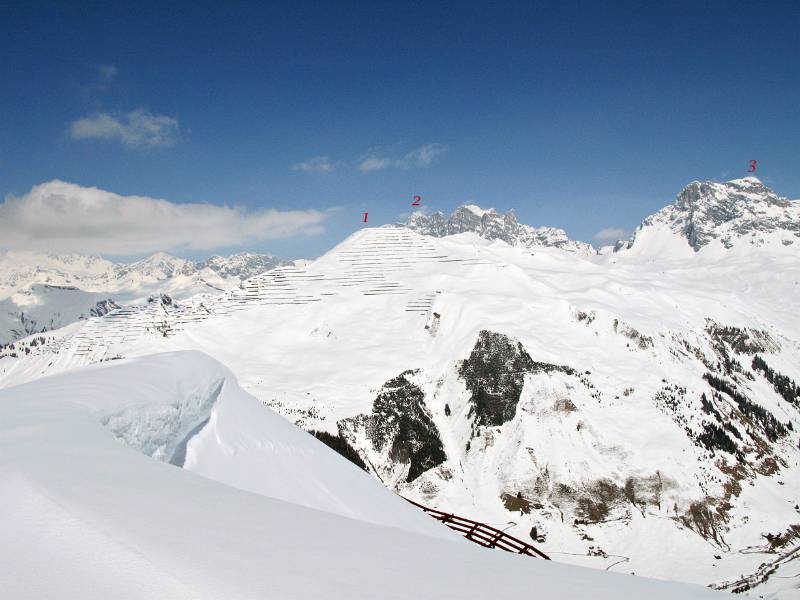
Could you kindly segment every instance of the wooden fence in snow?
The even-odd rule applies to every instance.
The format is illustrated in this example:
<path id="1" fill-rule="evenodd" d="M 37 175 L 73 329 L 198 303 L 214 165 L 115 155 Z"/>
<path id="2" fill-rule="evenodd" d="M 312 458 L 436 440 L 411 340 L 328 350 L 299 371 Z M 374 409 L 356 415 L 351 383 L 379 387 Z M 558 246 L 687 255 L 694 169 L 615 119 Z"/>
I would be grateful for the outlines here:
<path id="1" fill-rule="evenodd" d="M 490 525 L 424 506 L 407 498 L 403 498 L 407 501 L 454 530 L 460 533 L 473 542 L 488 548 L 498 548 L 509 552 L 542 558 L 546 560 L 551 560 L 548 556 L 533 546 Z"/>

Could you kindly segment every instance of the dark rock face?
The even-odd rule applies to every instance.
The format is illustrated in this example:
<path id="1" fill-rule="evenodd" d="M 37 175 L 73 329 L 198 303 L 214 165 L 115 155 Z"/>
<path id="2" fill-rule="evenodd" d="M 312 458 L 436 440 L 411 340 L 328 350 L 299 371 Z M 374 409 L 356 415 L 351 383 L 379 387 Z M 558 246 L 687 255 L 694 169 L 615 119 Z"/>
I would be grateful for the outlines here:
<path id="1" fill-rule="evenodd" d="M 475 425 L 499 426 L 514 418 L 524 381 L 524 375 L 532 370 L 534 361 L 519 342 L 501 334 L 484 330 L 479 333 L 478 339 L 468 359 L 464 360 L 459 368 L 459 374 L 465 382 L 472 395 L 471 399 L 476 416 Z"/>
<path id="2" fill-rule="evenodd" d="M 519 341 L 499 333 L 484 330 L 479 333 L 478 339 L 468 359 L 464 360 L 459 367 L 459 373 L 472 395 L 471 400 L 475 417 L 474 425 L 500 426 L 514 418 L 524 382 L 525 373 L 561 371 L 570 374 L 574 374 L 574 370 L 568 367 L 534 361 Z"/>
<path id="3" fill-rule="evenodd" d="M 368 426 L 368 435 L 376 451 L 388 450 L 389 458 L 394 462 L 410 464 L 406 481 L 411 482 L 424 472 L 444 462 L 446 457 L 438 430 L 424 404 L 424 392 L 407 378 L 414 371 L 407 371 L 386 383 L 375 400 Z"/>

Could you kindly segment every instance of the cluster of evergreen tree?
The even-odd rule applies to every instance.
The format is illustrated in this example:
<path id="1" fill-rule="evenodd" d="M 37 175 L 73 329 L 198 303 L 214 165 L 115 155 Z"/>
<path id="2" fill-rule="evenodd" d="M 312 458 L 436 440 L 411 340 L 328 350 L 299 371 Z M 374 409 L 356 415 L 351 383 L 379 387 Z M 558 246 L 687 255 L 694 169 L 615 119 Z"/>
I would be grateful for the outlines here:
<path id="1" fill-rule="evenodd" d="M 752 366 L 753 370 L 761 372 L 775 390 L 783 399 L 797 407 L 800 408 L 800 387 L 792 380 L 787 376 L 773 370 L 767 364 L 759 355 L 753 357 Z"/>
<path id="2" fill-rule="evenodd" d="M 9 353 L 4 356 L 18 357 L 17 352 L 21 353 L 24 351 L 26 355 L 30 354 L 31 349 L 39 345 L 43 346 L 46 342 L 46 338 L 43 336 L 33 337 L 28 343 L 18 341 L 16 342 L 11 342 L 4 344 L 0 344 L 0 351 L 9 351 Z"/>
<path id="3" fill-rule="evenodd" d="M 744 329 L 732 326 L 725 326 L 714 323 L 712 323 L 707 326 L 706 330 L 712 338 L 727 343 L 737 354 L 748 354 L 766 351 L 766 346 L 765 341 L 769 341 L 769 336 L 766 332 L 758 330 Z"/>
<path id="4" fill-rule="evenodd" d="M 722 418 L 722 415 L 704 393 L 700 397 L 700 402 L 703 406 L 703 412 L 714 417 L 717 421 L 717 423 L 722 423 L 722 428 L 727 430 L 732 433 L 737 440 L 742 440 L 742 434 L 731 424 L 730 420 Z"/>
<path id="5" fill-rule="evenodd" d="M 718 449 L 738 456 L 738 453 L 736 445 L 723 429 L 715 424 L 705 424 L 703 432 L 697 437 L 698 441 L 709 450 L 713 451 Z"/>
<path id="6" fill-rule="evenodd" d="M 708 399 L 705 393 L 702 393 L 701 398 L 701 402 L 703 410 L 708 414 L 714 416 L 720 422 L 724 421 L 723 420 L 721 415 L 714 406 L 712 402 Z"/>
<path id="7" fill-rule="evenodd" d="M 355 449 L 340 435 L 336 435 L 323 431 L 317 431 L 313 430 L 309 432 L 323 443 L 365 471 L 368 471 L 367 466 Z"/>
<path id="8" fill-rule="evenodd" d="M 740 411 L 746 416 L 758 422 L 761 426 L 768 439 L 773 442 L 788 432 L 786 426 L 776 419 L 774 415 L 761 406 L 752 402 L 747 398 L 736 390 L 730 383 L 710 373 L 706 373 L 703 377 L 716 392 L 724 393 L 731 397 L 736 403 Z"/>

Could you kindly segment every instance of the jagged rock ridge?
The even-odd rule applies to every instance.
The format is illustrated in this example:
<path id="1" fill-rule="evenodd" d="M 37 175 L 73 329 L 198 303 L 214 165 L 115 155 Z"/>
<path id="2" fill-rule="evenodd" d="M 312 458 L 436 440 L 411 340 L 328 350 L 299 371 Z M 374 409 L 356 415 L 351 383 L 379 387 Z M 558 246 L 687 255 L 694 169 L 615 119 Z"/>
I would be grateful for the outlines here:
<path id="1" fill-rule="evenodd" d="M 534 227 L 519 223 L 513 209 L 502 215 L 491 209 L 485 210 L 475 205 L 461 205 L 447 218 L 441 211 L 428 215 L 416 212 L 407 220 L 406 227 L 424 235 L 443 237 L 468 232 L 473 232 L 489 240 L 499 239 L 511 245 L 529 248 L 544 247 L 553 247 L 580 254 L 594 254 L 595 251 L 590 244 L 571 240 L 563 229 L 551 227 Z"/>
<path id="2" fill-rule="evenodd" d="M 665 228 L 684 239 L 695 252 L 717 240 L 726 248 L 731 248 L 744 238 L 754 245 L 763 244 L 767 234 L 782 233 L 782 244 L 791 245 L 800 235 L 800 202 L 788 200 L 779 196 L 755 177 L 747 177 L 722 183 L 709 181 L 695 181 L 686 186 L 678 195 L 674 203 L 667 206 L 644 220 L 630 241 L 618 243 L 615 250 L 627 249 L 642 243 L 647 232 L 658 227 Z"/>

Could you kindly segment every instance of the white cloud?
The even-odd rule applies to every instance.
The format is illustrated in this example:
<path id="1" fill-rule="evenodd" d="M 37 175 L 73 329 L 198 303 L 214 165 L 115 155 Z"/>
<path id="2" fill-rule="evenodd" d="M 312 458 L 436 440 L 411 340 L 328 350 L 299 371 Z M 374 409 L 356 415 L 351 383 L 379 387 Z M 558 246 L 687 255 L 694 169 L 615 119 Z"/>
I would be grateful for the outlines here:
<path id="1" fill-rule="evenodd" d="M 382 170 L 394 166 L 395 162 L 391 159 L 383 157 L 371 156 L 360 159 L 359 168 L 363 173 L 379 170 Z"/>
<path id="2" fill-rule="evenodd" d="M 99 113 L 92 116 L 79 119 L 71 123 L 69 127 L 69 135 L 74 139 L 93 139 L 116 140 L 129 147 L 144 146 L 171 146 L 179 141 L 179 124 L 177 119 L 164 115 L 153 114 L 141 109 L 130 112 L 120 118 L 111 115 L 107 113 Z"/>
<path id="3" fill-rule="evenodd" d="M 436 157 L 446 152 L 446 147 L 438 143 L 432 143 L 423 146 L 408 153 L 402 161 L 405 168 L 415 167 L 428 167 L 435 161 Z"/>
<path id="4" fill-rule="evenodd" d="M 329 173 L 333 171 L 334 167 L 328 156 L 317 156 L 306 161 L 294 164 L 292 170 L 297 171 L 321 173 Z"/>
<path id="5" fill-rule="evenodd" d="M 411 168 L 426 168 L 433 164 L 438 156 L 442 154 L 447 150 L 444 145 L 437 143 L 430 143 L 413 150 L 409 152 L 400 158 L 393 158 L 380 155 L 374 152 L 369 153 L 360 159 L 358 167 L 363 173 L 390 168 L 410 169 Z"/>
<path id="6" fill-rule="evenodd" d="M 629 233 L 624 229 L 611 227 L 602 229 L 593 236 L 593 239 L 602 242 L 614 242 L 618 240 L 629 238 Z"/>
<path id="7" fill-rule="evenodd" d="M 322 233 L 327 213 L 315 210 L 280 211 L 272 209 L 249 211 L 242 208 L 200 203 L 180 204 L 144 196 L 123 196 L 99 189 L 54 180 L 36 186 L 20 197 L 8 196 L 0 206 L 0 245 L 7 249 L 22 249 L 124 255 L 176 250 L 210 250 L 259 241 Z"/>

